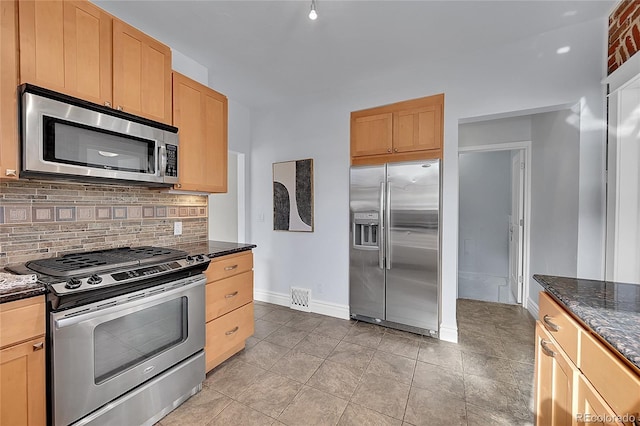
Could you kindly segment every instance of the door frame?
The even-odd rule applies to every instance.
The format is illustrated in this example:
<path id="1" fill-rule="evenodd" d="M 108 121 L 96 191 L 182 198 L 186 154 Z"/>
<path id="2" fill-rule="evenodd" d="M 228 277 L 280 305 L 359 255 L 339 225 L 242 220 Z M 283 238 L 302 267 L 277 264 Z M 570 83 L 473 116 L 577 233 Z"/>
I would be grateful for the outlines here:
<path id="1" fill-rule="evenodd" d="M 462 153 L 479 152 L 490 152 L 520 150 L 524 151 L 525 172 L 524 175 L 524 201 L 523 252 L 523 262 L 522 305 L 526 310 L 528 307 L 529 291 L 530 237 L 531 209 L 531 185 L 532 141 L 519 141 L 517 142 L 501 143 L 473 146 L 458 147 L 458 156 Z"/>

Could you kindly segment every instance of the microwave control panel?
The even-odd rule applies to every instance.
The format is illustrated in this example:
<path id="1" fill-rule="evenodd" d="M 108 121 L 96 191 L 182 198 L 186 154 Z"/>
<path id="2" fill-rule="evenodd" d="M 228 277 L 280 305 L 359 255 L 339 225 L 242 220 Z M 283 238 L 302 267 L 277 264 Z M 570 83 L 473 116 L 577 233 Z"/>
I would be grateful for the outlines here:
<path id="1" fill-rule="evenodd" d="M 177 149 L 178 149 L 177 145 L 168 144 L 165 146 L 166 150 L 166 165 L 165 176 L 178 177 L 178 154 Z"/>

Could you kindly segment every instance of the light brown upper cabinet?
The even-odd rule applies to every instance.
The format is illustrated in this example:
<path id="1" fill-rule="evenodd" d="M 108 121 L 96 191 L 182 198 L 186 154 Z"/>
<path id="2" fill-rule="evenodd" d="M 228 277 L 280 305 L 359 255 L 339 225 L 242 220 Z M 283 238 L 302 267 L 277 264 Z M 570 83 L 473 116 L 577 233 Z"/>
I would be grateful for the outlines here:
<path id="1" fill-rule="evenodd" d="M 20 42 L 20 82 L 29 83 L 96 103 L 110 106 L 112 101 L 112 17 L 93 4 L 85 1 L 41 1 L 21 0 L 19 4 Z"/>
<path id="2" fill-rule="evenodd" d="M 46 1 L 20 0 L 19 5 L 20 82 L 33 84 L 95 103 L 107 106 L 156 121 L 171 124 L 171 52 L 170 48 L 107 13 L 93 4 L 83 0 L 56 0 Z"/>
<path id="3" fill-rule="evenodd" d="M 173 72 L 173 125 L 179 128 L 179 146 L 178 157 L 179 183 L 175 187 L 179 189 L 215 193 L 227 192 L 227 134 L 228 102 L 225 96 L 177 72 Z"/>
<path id="4" fill-rule="evenodd" d="M 2 68 L 0 83 L 0 179 L 17 179 L 19 163 L 18 158 L 18 140 L 17 117 L 16 88 L 18 81 L 18 50 L 17 27 L 17 1 L 0 1 L 0 57 Z"/>
<path id="5" fill-rule="evenodd" d="M 351 113 L 351 161 L 352 165 L 378 164 L 394 161 L 407 161 L 441 157 L 443 140 L 443 119 L 444 93 L 432 96 L 426 97 L 358 111 Z"/>
<path id="6" fill-rule="evenodd" d="M 391 153 L 393 148 L 393 113 L 388 113 L 358 116 L 353 115 L 358 113 L 352 113 L 351 132 L 352 143 L 351 150 L 351 155 L 356 156 L 377 155 L 382 154 Z"/>
<path id="7" fill-rule="evenodd" d="M 171 109 L 171 52 L 170 48 L 120 20 L 113 19 L 113 104 L 116 109 L 164 123 L 171 124 L 172 120 Z"/>

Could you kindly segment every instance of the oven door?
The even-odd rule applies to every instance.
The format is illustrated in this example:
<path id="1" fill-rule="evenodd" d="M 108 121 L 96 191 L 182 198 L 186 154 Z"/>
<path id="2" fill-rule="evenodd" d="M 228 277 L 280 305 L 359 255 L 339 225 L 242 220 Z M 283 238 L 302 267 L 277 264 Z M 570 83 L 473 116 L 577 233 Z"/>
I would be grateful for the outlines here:
<path id="1" fill-rule="evenodd" d="M 68 310 L 50 313 L 52 340 L 52 402 L 54 425 L 66 425 L 77 420 L 203 349 L 205 336 L 205 279 L 203 274 L 178 281 Z"/>

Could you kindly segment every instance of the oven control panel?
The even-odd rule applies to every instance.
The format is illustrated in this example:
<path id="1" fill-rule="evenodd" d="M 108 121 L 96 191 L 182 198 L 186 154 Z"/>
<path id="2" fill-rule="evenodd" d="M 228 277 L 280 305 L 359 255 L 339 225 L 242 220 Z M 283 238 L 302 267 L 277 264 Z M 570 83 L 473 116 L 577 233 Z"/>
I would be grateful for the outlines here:
<path id="1" fill-rule="evenodd" d="M 61 295 L 79 292 L 95 290 L 106 287 L 151 279 L 154 276 L 159 276 L 169 274 L 188 269 L 211 261 L 206 255 L 196 255 L 194 256 L 187 256 L 186 258 L 153 265 L 127 269 L 109 273 L 96 274 L 86 277 L 71 277 L 65 281 L 51 284 L 49 286 L 57 295 Z"/>
<path id="2" fill-rule="evenodd" d="M 159 265 L 129 270 L 125 272 L 115 273 L 110 275 L 113 279 L 117 281 L 121 281 L 156 274 L 173 270 L 181 268 L 181 265 L 177 262 L 172 262 Z"/>

